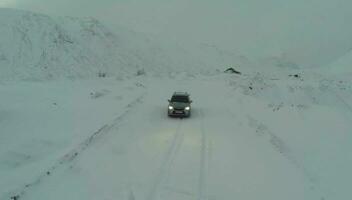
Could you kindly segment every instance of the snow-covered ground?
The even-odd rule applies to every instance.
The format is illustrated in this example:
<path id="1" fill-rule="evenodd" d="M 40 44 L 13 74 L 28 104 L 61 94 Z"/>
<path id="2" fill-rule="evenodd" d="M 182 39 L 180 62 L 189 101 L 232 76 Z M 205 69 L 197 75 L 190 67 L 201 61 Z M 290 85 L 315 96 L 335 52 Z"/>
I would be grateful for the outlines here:
<path id="1" fill-rule="evenodd" d="M 325 69 L 328 73 L 333 74 L 344 74 L 347 76 L 351 76 L 352 72 L 352 66 L 351 68 L 352 58 L 352 50 L 351 50 L 333 62 L 325 67 Z"/>
<path id="2" fill-rule="evenodd" d="M 104 125 L 110 122 L 115 117 L 126 111 L 132 99 L 138 99 L 144 87 L 137 82 L 125 80 L 123 81 L 115 81 L 101 80 L 99 81 L 83 81 L 71 82 L 61 81 L 46 83 L 41 82 L 35 83 L 23 82 L 25 83 L 8 83 L 0 86 L 0 90 L 2 94 L 2 102 L 0 108 L 0 124 L 1 128 L 0 141 L 0 199 L 3 199 L 3 195 L 19 186 L 32 181 L 42 174 L 42 170 L 51 166 L 63 155 L 86 139 L 89 134 L 92 134 Z"/>
<path id="3" fill-rule="evenodd" d="M 350 198 L 349 183 L 351 179 L 352 157 L 348 155 L 351 150 L 352 85 L 350 80 L 338 80 L 316 74 L 301 73 L 298 77 L 285 73 L 270 74 L 249 72 L 241 75 L 219 73 L 211 76 L 178 74 L 168 77 L 141 76 L 127 79 L 102 79 L 87 81 L 61 81 L 45 83 L 5 84 L 0 86 L 3 104 L 0 110 L 1 139 L 0 152 L 0 199 L 9 199 L 17 195 L 22 199 L 124 199 L 128 200 L 177 199 L 261 199 L 270 200 L 293 199 L 341 200 Z M 188 119 L 169 118 L 166 114 L 167 100 L 174 91 L 189 91 L 193 99 L 192 116 Z"/>
<path id="4" fill-rule="evenodd" d="M 352 82 L 350 76 L 351 54 L 347 53 L 325 68 L 302 69 L 290 56 L 282 52 L 268 57 L 257 59 L 235 48 L 224 48 L 206 41 L 199 43 L 185 43 L 122 29 L 113 33 L 100 22 L 91 18 L 52 17 L 31 12 L 0 8 L 0 137 L 0 199 L 43 199 L 163 200 L 196 199 L 203 200 L 232 199 L 251 200 L 255 199 L 268 200 L 345 200 L 351 198 L 350 189 L 352 158 L 349 154 L 352 149 Z M 174 91 L 188 91 L 193 100 L 191 119 L 167 118 L 167 100 Z M 232 65 L 243 74 L 227 74 L 222 71 Z"/>

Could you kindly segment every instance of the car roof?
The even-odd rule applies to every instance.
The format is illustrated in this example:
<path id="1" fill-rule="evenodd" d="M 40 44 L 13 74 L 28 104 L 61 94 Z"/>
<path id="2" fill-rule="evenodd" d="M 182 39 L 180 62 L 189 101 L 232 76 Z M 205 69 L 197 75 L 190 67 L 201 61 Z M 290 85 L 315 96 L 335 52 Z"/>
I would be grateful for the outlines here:
<path id="1" fill-rule="evenodd" d="M 174 91 L 173 96 L 188 96 L 190 95 L 186 92 L 175 92 Z"/>

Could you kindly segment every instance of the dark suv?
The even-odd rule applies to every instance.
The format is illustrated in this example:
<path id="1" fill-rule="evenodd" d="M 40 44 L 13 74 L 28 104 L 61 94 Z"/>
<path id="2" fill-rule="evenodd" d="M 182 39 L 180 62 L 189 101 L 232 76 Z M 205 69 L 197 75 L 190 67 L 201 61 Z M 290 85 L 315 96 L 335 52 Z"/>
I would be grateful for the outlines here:
<path id="1" fill-rule="evenodd" d="M 168 115 L 170 116 L 189 117 L 190 117 L 191 113 L 191 105 L 192 101 L 191 101 L 188 93 L 184 92 L 175 92 L 169 100 L 168 111 Z"/>

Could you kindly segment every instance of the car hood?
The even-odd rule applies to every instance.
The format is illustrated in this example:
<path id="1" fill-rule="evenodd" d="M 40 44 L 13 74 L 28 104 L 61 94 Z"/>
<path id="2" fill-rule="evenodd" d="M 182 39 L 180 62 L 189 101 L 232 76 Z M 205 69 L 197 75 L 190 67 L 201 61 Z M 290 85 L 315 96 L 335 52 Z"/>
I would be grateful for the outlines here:
<path id="1" fill-rule="evenodd" d="M 176 109 L 183 109 L 188 106 L 189 106 L 189 103 L 177 102 L 171 102 L 170 105 L 172 106 Z"/>

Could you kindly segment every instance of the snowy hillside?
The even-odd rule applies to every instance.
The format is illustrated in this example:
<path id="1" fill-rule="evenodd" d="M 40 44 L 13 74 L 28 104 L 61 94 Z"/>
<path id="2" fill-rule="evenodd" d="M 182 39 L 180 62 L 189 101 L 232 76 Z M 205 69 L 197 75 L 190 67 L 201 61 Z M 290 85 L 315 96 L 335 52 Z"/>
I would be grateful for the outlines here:
<path id="1" fill-rule="evenodd" d="M 54 79 L 62 77 L 74 78 L 77 77 L 95 77 L 100 72 L 111 74 L 119 74 L 131 69 L 126 60 L 123 59 L 124 50 L 118 48 L 118 38 L 100 23 L 95 19 L 56 18 L 34 13 L 9 9 L 0 9 L 0 24 L 2 28 L 0 30 L 0 80 L 37 80 Z M 131 58 L 130 62 L 134 61 Z"/>
<path id="2" fill-rule="evenodd" d="M 186 49 L 176 47 L 173 43 L 168 41 L 160 42 L 155 38 L 126 30 L 121 30 L 116 34 L 111 32 L 97 20 L 90 18 L 51 17 L 44 15 L 29 12 L 10 9 L 0 9 L 0 56 L 0 80 L 47 80 L 65 78 L 75 79 L 80 78 L 96 77 L 101 73 L 111 76 L 119 75 L 127 73 L 134 74 L 139 70 L 143 69 L 149 72 L 164 73 L 188 70 L 206 68 L 205 62 L 199 62 L 200 59 L 195 59 L 184 50 Z"/>
<path id="3" fill-rule="evenodd" d="M 246 57 L 234 49 L 223 49 L 210 43 L 190 43 L 186 44 L 180 43 L 171 38 L 162 39 L 155 35 L 139 33 L 124 29 L 119 29 L 114 33 L 97 20 L 92 18 L 52 17 L 35 13 L 10 9 L 0 9 L 0 24 L 2 28 L 0 32 L 0 80 L 44 80 L 59 79 L 64 77 L 72 79 L 79 78 L 97 77 L 100 72 L 110 76 L 125 74 L 134 74 L 141 69 L 154 74 L 166 74 L 178 72 L 186 72 L 192 74 L 203 73 L 207 74 L 233 66 L 244 68 L 252 67 L 261 69 L 272 66 L 280 68 L 297 68 L 296 64 L 288 61 L 281 54 L 264 60 L 258 60 Z"/>
<path id="4" fill-rule="evenodd" d="M 341 74 L 346 73 L 351 74 L 352 72 L 352 51 L 350 51 L 343 56 L 338 59 L 327 66 L 326 65 L 326 70 L 330 73 L 337 74 L 335 73 Z"/>

